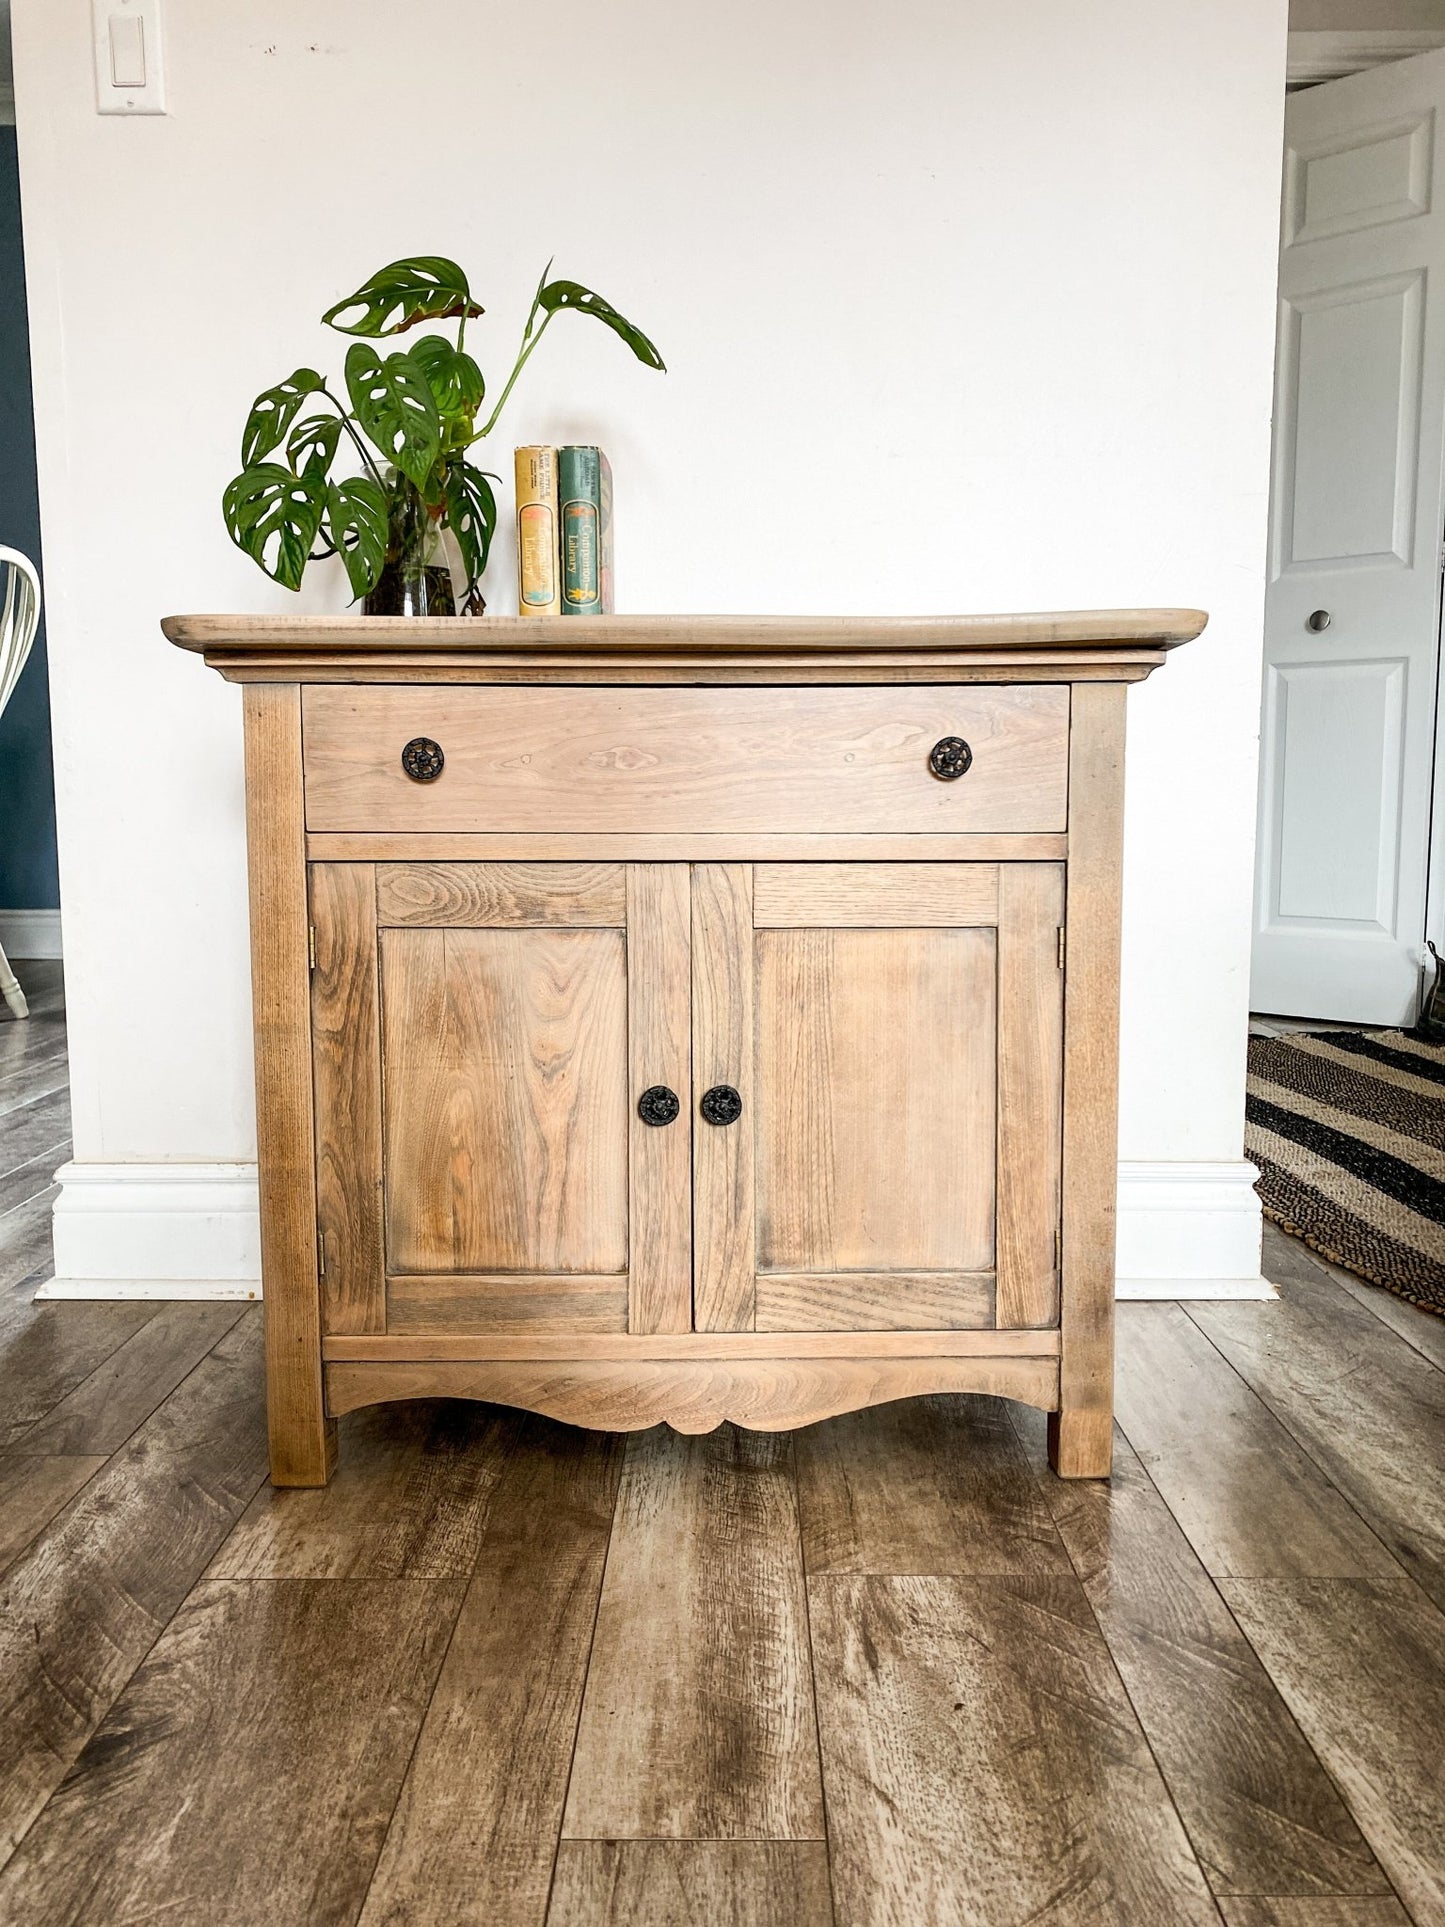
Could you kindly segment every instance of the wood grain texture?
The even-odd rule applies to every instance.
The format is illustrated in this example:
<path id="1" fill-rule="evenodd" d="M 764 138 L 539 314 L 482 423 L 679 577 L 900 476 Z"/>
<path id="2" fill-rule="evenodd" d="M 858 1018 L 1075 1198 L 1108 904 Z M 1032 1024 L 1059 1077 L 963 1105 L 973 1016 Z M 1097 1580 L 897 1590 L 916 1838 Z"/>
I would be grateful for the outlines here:
<path id="1" fill-rule="evenodd" d="M 1445 1606 L 1445 1375 L 1306 1261 L 1276 1261 L 1273 1274 L 1281 1299 L 1268 1305 L 1196 1304 L 1189 1309 L 1194 1321 L 1377 1534 L 1384 1545 L 1440 1606 Z"/>
<path id="2" fill-rule="evenodd" d="M 1381 1897 L 1346 1898 L 1252 1897 L 1220 1897 L 1220 1909 L 1227 1927 L 1411 1927 L 1410 1918 L 1397 1899 Z"/>
<path id="3" fill-rule="evenodd" d="M 492 1499 L 517 1441 L 521 1421 L 515 1415 L 466 1404 L 419 1399 L 399 1409 L 377 1408 L 349 1418 L 343 1430 L 345 1454 L 331 1483 L 323 1490 L 283 1491 L 262 1487 L 208 1568 L 208 1580 L 427 1579 L 469 1578 L 481 1549 Z"/>
<path id="4" fill-rule="evenodd" d="M 304 844 L 300 689 L 292 684 L 249 684 L 244 693 L 246 800 L 252 984 L 262 1258 L 267 1356 L 266 1384 L 272 1479 L 282 1485 L 324 1485 L 335 1460 L 335 1427 L 324 1410 L 320 1355 L 321 1326 L 309 989 L 309 920 Z"/>
<path id="5" fill-rule="evenodd" d="M 823 1822 L 797 1515 L 788 1442 L 729 1429 L 703 1441 L 657 1433 L 629 1443 L 600 1604 L 566 1810 L 564 1835 L 575 1838 L 822 1838 Z"/>
<path id="6" fill-rule="evenodd" d="M 903 928 L 993 926 L 998 922 L 999 874 L 997 865 L 957 863 L 884 863 L 808 862 L 757 865 L 754 878 L 754 927 L 761 929 L 822 925 L 833 928 Z"/>
<path id="7" fill-rule="evenodd" d="M 1217 1913 L 1085 1600 L 1073 1576 L 987 1578 L 848 1576 L 810 1579 L 809 1594 L 836 1912 L 839 1923 L 1049 1922 L 1051 1927 L 1093 1927 L 1100 1921 L 1217 1927 Z"/>
<path id="8" fill-rule="evenodd" d="M 753 869 L 746 864 L 697 864 L 692 871 L 692 1061 L 698 1092 L 726 1083 L 738 1090 L 744 1108 L 737 1126 L 713 1127 L 695 1114 L 692 1124 L 694 1321 L 699 1332 L 749 1331 L 755 1319 L 754 1283 L 756 1267 L 753 902 Z"/>
<path id="9" fill-rule="evenodd" d="M 245 1313 L 235 1301 L 216 1303 L 169 1303 L 164 1305 L 35 1425 L 17 1435 L 13 1448 L 24 1453 L 67 1455 L 110 1454 L 117 1450 Z"/>
<path id="10" fill-rule="evenodd" d="M 1417 1923 L 1445 1920 L 1445 1862 L 1439 1848 L 1445 1833 L 1445 1780 L 1439 1771 L 1441 1734 L 1445 1731 L 1445 1618 L 1409 1580 L 1231 1579 L 1220 1582 L 1224 1596 L 1321 1761 L 1336 1782 L 1402 1902 Z"/>
<path id="11" fill-rule="evenodd" d="M 545 1912 L 622 1458 L 617 1440 L 530 1421 L 494 1490 L 479 1554 L 358 1927 L 454 1927 L 471 1920 L 492 1927 L 539 1927 Z"/>
<path id="12" fill-rule="evenodd" d="M 1058 1240 L 1061 1224 L 1063 1066 L 1063 979 L 1056 936 L 1064 917 L 1064 872 L 1058 865 L 1020 864 L 999 871 L 997 1212 L 996 1217 L 997 1323 L 1003 1327 L 1046 1327 L 1059 1322 Z"/>
<path id="13" fill-rule="evenodd" d="M 1387 1894 L 1389 1887 L 1337 1792 L 1126 1440 L 1117 1436 L 1112 1482 L 1062 1482 L 1040 1470 L 1040 1487 L 1215 1895 L 1272 1893 L 1278 1895 Z M 1010 1416 L 1038 1466 L 1045 1425 L 1044 1417 L 1017 1408 Z"/>
<path id="14" fill-rule="evenodd" d="M 689 1333 L 646 1336 L 582 1334 L 568 1335 L 531 1332 L 524 1334 L 340 1337 L 323 1342 L 327 1360 L 424 1362 L 433 1359 L 608 1360 L 622 1362 L 676 1360 L 696 1362 L 732 1359 L 770 1361 L 780 1350 L 776 1336 L 764 1333 Z M 870 1332 L 863 1338 L 852 1332 L 790 1333 L 785 1349 L 790 1358 L 917 1357 L 921 1341 L 930 1355 L 953 1357 L 1057 1359 L 1061 1345 L 1057 1331 L 1001 1331 L 983 1328 L 975 1330 L 935 1330 L 927 1332 Z"/>
<path id="15" fill-rule="evenodd" d="M 624 1274 L 590 1275 L 578 1272 L 540 1273 L 501 1272 L 492 1274 L 397 1274 L 387 1280 L 388 1336 L 542 1332 L 583 1334 L 624 1333 L 628 1330 L 628 1281 Z"/>
<path id="16" fill-rule="evenodd" d="M 629 1239 L 628 1330 L 639 1333 L 687 1331 L 692 1325 L 692 1175 L 687 1121 L 692 1112 L 690 981 L 691 917 L 688 874 L 684 865 L 634 864 L 627 867 L 627 1041 L 630 1080 L 627 1125 Z M 680 1115 L 669 1125 L 654 1128 L 643 1123 L 636 1108 L 644 1091 L 659 1083 L 671 1089 L 679 1099 Z"/>
<path id="17" fill-rule="evenodd" d="M 858 930 L 764 930 L 755 937 L 757 979 L 756 1170 L 759 1269 L 773 1271 L 992 1270 L 994 1255 L 996 997 L 994 932 L 986 930 Z"/>
<path id="18" fill-rule="evenodd" d="M 656 651 L 693 651 L 703 660 L 748 651 L 895 652 L 959 647 L 1011 651 L 1035 646 L 1079 651 L 1104 643 L 1151 652 L 1186 642 L 1201 633 L 1208 619 L 1202 610 L 1151 608 L 1004 614 L 920 616 L 620 615 L 589 619 L 583 636 L 550 620 L 489 616 L 484 624 L 457 625 L 454 619 L 228 614 L 176 614 L 162 620 L 162 631 L 176 646 L 193 651 L 259 653 L 271 650 L 322 660 L 347 650 L 408 658 L 436 651 L 459 665 L 469 659 L 531 651 L 540 665 L 559 657 L 590 655 L 598 665 Z"/>
<path id="19" fill-rule="evenodd" d="M 841 862 L 905 861 L 989 862 L 1064 860 L 1068 836 L 1056 832 L 848 834 L 825 829 L 802 832 L 599 832 L 586 830 L 431 832 L 360 831 L 307 833 L 307 853 L 312 861 L 360 861 L 409 864 L 496 862 L 525 864 L 554 860 L 592 864 L 623 861 L 762 862 L 834 861 Z"/>
<path id="20" fill-rule="evenodd" d="M 862 1407 L 940 1391 L 979 1391 L 1051 1409 L 1058 1401 L 1058 1361 L 1039 1357 L 952 1357 L 936 1354 L 915 1357 L 785 1358 L 763 1361 L 615 1363 L 585 1359 L 552 1363 L 525 1360 L 404 1362 L 336 1362 L 325 1367 L 329 1409 L 339 1414 L 369 1403 L 430 1396 L 484 1399 L 540 1412 L 569 1423 L 630 1432 L 664 1422 L 684 1433 L 709 1432 L 727 1420 L 750 1429 L 781 1432 Z"/>
<path id="21" fill-rule="evenodd" d="M 257 1309 L 242 1318 L 7 1574 L 0 1624 L 0 1860 L 6 1855 L 52 1792 L 247 1504 L 265 1473 L 265 1438 L 262 1419 L 262 1333 Z"/>
<path id="22" fill-rule="evenodd" d="M 797 1433 L 795 1445 L 805 1564 L 810 1573 L 956 1574 L 1068 1573 L 1069 1563 L 1003 1405 L 982 1397 L 934 1396 L 851 1414 Z"/>
<path id="23" fill-rule="evenodd" d="M 546 1927 L 679 1927 L 682 1922 L 707 1923 L 707 1927 L 833 1927 L 826 1850 L 820 1842 L 692 1841 L 564 1841 L 560 1847 Z"/>
<path id="24" fill-rule="evenodd" d="M 614 863 L 469 862 L 465 863 L 383 863 L 377 869 L 377 916 L 383 925 L 430 927 L 622 927 L 626 921 L 626 878 L 622 865 Z"/>
<path id="25" fill-rule="evenodd" d="M 739 688 L 589 689 L 344 686 L 308 688 L 304 708 L 307 826 L 313 831 L 470 831 L 480 824 L 503 830 L 814 830 L 824 792 L 828 822 L 844 831 L 1061 831 L 1066 825 L 1068 690 L 1048 683 L 979 688 L 797 689 L 784 694 Z M 400 767 L 401 748 L 419 734 L 437 740 L 446 754 L 445 770 L 434 783 L 416 784 Z M 973 747 L 973 767 L 957 782 L 941 783 L 930 775 L 927 758 L 936 740 L 955 734 Z"/>
<path id="26" fill-rule="evenodd" d="M 1400 1571 L 1386 1549 L 1192 1321 L 1181 1305 L 1135 1303 L 1121 1307 L 1121 1325 L 1129 1339 L 1120 1356 L 1117 1391 L 1122 1430 L 1211 1576 L 1395 1576 Z"/>
<path id="27" fill-rule="evenodd" d="M 321 1289 L 323 1327 L 327 1333 L 375 1333 L 386 1329 L 385 1244 L 382 1187 L 381 1017 L 378 972 L 376 887 L 374 866 L 362 864 L 317 864 L 310 871 L 310 898 L 315 940 L 315 965 L 311 979 L 311 1016 L 316 1139 L 317 1223 L 324 1244 Z"/>
<path id="28" fill-rule="evenodd" d="M 235 1927 L 266 1920 L 349 1927 L 361 1903 L 460 1598 L 460 1584 L 203 1584 L 196 1589 L 90 1743 L 0 1878 L 0 1917 L 11 1920 L 120 1922 L 163 1917 Z"/>
<path id="29" fill-rule="evenodd" d="M 43 1528 L 106 1462 L 105 1456 L 36 1456 L 0 1453 L 0 1576 L 4 1573 Z"/>
<path id="30" fill-rule="evenodd" d="M 105 1361 L 158 1314 L 155 1304 L 84 1302 L 44 1304 L 0 1328 L 0 1449 L 21 1442 L 34 1427 L 104 1365 Z"/>
<path id="31" fill-rule="evenodd" d="M 1116 684 L 1074 688 L 1071 699 L 1065 992 L 1061 1311 L 1064 1344 L 1059 1411 L 1049 1429 L 1050 1460 L 1063 1477 L 1107 1477 L 1111 1454 L 1115 1229 L 1117 1174 L 1117 1057 L 1125 690 Z"/>
<path id="32" fill-rule="evenodd" d="M 823 1331 L 925 1331 L 988 1326 L 994 1324 L 994 1278 L 992 1272 L 832 1272 L 760 1273 L 756 1280 L 755 1328 L 760 1332 Z"/>
<path id="33" fill-rule="evenodd" d="M 381 939 L 384 1027 L 386 1225 L 390 1271 L 441 1272 L 539 1271 L 622 1272 L 627 1264 L 627 992 L 623 934 L 617 930 L 386 930 Z"/>
<path id="34" fill-rule="evenodd" d="M 783 687 L 989 685 L 1045 681 L 1126 684 L 1144 679 L 1165 660 L 1163 649 L 1101 644 L 1092 647 L 964 648 L 934 652 L 820 652 L 803 657 L 782 651 L 701 660 L 696 653 L 656 653 L 608 664 L 605 683 L 619 687 Z M 482 658 L 423 651 L 407 644 L 389 654 L 337 649 L 324 655 L 284 650 L 207 652 L 206 662 L 233 683 L 274 682 L 280 677 L 311 685 L 504 686 L 593 687 L 599 680 L 598 660 L 584 651 L 539 662 L 532 655 L 499 653 Z"/>

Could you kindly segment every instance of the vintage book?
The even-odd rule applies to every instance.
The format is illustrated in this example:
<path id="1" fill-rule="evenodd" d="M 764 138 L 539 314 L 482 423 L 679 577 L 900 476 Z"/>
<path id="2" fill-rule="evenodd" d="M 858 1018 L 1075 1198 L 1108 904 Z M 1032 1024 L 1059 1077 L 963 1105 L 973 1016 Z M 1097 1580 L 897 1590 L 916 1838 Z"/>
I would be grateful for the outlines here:
<path id="1" fill-rule="evenodd" d="M 612 484 L 610 465 L 604 453 L 596 446 L 565 446 L 558 451 L 558 481 L 560 502 L 562 614 L 569 615 L 613 613 Z"/>
<path id="2" fill-rule="evenodd" d="M 549 445 L 518 447 L 515 452 L 519 614 L 544 616 L 560 614 L 557 450 Z"/>

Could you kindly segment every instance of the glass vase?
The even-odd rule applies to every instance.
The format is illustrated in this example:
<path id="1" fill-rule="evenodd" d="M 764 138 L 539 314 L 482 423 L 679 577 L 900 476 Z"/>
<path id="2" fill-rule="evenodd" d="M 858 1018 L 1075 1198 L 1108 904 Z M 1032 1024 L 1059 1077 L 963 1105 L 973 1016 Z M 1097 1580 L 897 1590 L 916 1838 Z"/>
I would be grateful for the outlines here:
<path id="1" fill-rule="evenodd" d="M 390 507 L 387 554 L 382 574 L 363 604 L 365 614 L 413 617 L 457 615 L 455 589 L 445 530 L 429 511 L 415 485 L 403 476 L 389 476 Z"/>

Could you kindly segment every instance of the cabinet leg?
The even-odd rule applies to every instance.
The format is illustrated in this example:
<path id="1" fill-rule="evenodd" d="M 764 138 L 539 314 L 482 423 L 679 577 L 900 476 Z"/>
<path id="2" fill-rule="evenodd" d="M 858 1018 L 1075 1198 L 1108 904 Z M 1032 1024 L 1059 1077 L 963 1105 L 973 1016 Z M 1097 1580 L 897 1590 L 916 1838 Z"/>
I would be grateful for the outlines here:
<path id="1" fill-rule="evenodd" d="M 268 1429 L 271 1484 L 280 1487 L 319 1487 L 327 1484 L 337 1462 L 338 1428 L 336 1419 L 325 1414 L 319 1368 L 313 1373 L 278 1374 L 273 1367 L 268 1376 Z"/>
<path id="2" fill-rule="evenodd" d="M 1048 1417 L 1048 1454 L 1051 1467 L 1060 1478 L 1106 1478 L 1110 1475 L 1112 1458 L 1112 1416 L 1109 1411 L 1092 1408 L 1074 1408 L 1050 1413 Z"/>

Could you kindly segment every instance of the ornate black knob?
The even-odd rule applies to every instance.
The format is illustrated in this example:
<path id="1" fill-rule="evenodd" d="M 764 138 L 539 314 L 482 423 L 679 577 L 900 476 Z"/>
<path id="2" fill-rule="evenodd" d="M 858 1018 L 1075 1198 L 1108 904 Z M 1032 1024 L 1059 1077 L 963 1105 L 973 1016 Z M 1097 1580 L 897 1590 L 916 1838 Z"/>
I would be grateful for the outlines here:
<path id="1" fill-rule="evenodd" d="M 971 746 L 961 737 L 950 736 L 939 740 L 929 753 L 929 766 L 932 773 L 941 780 L 948 781 L 956 780 L 968 771 L 972 761 Z"/>
<path id="2" fill-rule="evenodd" d="M 418 737 L 408 742 L 402 750 L 401 761 L 404 772 L 413 780 L 420 783 L 434 782 L 441 775 L 445 761 L 444 754 L 439 744 L 427 737 Z"/>
<path id="3" fill-rule="evenodd" d="M 712 1087 L 702 1096 L 699 1107 L 703 1119 L 713 1126 L 725 1126 L 734 1123 L 741 1116 L 743 1108 L 742 1098 L 737 1090 L 729 1085 L 722 1084 Z"/>
<path id="4" fill-rule="evenodd" d="M 644 1091 L 638 1101 L 637 1112 L 642 1121 L 649 1126 L 660 1127 L 672 1123 L 680 1113 L 680 1101 L 675 1092 L 665 1085 L 655 1085 Z"/>

